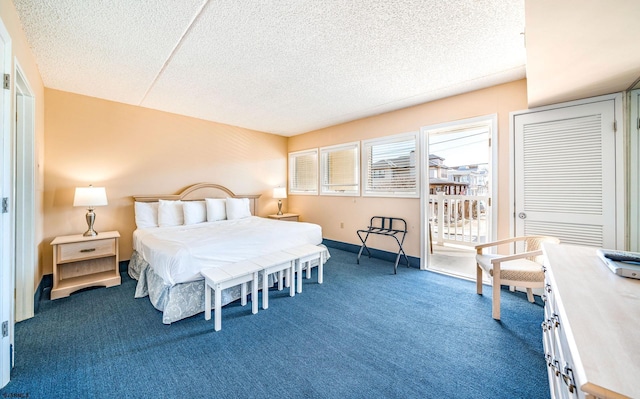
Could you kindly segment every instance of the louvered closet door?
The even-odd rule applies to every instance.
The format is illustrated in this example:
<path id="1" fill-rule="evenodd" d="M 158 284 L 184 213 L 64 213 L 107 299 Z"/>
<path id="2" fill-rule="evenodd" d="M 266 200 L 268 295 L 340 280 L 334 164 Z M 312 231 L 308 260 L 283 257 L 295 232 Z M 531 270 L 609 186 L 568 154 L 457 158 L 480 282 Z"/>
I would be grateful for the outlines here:
<path id="1" fill-rule="evenodd" d="M 616 228 L 615 211 L 616 197 L 614 111 L 614 100 L 598 102 L 518 115 L 514 117 L 515 139 L 515 221 L 517 235 L 530 235 L 539 234 L 556 236 L 565 243 L 611 248 L 616 248 Z"/>

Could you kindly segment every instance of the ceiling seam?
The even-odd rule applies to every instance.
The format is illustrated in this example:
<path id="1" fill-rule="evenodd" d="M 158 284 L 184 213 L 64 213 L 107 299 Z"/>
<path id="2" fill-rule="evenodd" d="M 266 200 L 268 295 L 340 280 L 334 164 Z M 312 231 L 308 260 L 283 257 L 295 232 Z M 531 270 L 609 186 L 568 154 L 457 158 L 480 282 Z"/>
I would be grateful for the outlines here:
<path id="1" fill-rule="evenodd" d="M 197 21 L 198 21 L 207 5 L 209 4 L 209 0 L 204 0 L 203 4 L 196 13 L 181 36 L 160 69 L 145 92 L 141 100 L 139 101 L 138 106 L 142 106 L 147 97 L 149 93 L 153 88 L 167 67 L 177 51 L 178 51 L 185 39 L 188 35 Z"/>

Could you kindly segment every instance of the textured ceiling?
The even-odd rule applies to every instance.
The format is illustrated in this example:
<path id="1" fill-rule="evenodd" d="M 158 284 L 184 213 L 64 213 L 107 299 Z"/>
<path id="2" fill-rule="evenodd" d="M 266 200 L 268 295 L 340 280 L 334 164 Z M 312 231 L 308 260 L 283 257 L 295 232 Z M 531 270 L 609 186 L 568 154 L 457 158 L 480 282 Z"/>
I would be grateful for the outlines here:
<path id="1" fill-rule="evenodd" d="M 190 116 L 262 131 L 289 136 L 525 77 L 524 18 L 524 0 L 261 0 L 13 0 L 19 15 L 46 87 Z"/>

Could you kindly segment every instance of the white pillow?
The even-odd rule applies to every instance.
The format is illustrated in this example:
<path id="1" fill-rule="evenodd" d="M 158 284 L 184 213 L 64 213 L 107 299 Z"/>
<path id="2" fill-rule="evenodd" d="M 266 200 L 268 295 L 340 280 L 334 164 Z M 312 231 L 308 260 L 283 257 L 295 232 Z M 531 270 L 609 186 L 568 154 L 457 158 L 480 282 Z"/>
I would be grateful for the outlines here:
<path id="1" fill-rule="evenodd" d="M 137 228 L 141 229 L 143 228 L 158 227 L 158 202 L 140 202 L 136 201 L 134 204 L 135 221 Z"/>
<path id="2" fill-rule="evenodd" d="M 227 219 L 230 220 L 245 218 L 251 216 L 250 207 L 250 203 L 248 198 L 227 198 L 226 203 L 226 209 Z"/>
<path id="3" fill-rule="evenodd" d="M 183 205 L 182 201 L 179 200 L 175 201 L 159 200 L 158 213 L 158 224 L 160 227 L 177 226 L 184 224 Z"/>
<path id="4" fill-rule="evenodd" d="M 206 206 L 207 221 L 210 222 L 227 219 L 226 208 L 226 200 L 219 198 L 205 198 Z"/>
<path id="5" fill-rule="evenodd" d="M 200 223 L 207 221 L 207 217 L 206 206 L 205 201 L 183 201 L 183 206 L 184 224 L 188 225 Z"/>

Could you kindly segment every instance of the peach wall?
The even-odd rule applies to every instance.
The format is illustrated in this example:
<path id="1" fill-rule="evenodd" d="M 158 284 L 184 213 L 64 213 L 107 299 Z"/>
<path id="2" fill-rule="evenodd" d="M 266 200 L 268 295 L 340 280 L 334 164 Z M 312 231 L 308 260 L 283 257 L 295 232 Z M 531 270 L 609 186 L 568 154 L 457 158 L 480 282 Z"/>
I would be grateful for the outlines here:
<path id="1" fill-rule="evenodd" d="M 290 138 L 288 144 L 289 152 L 391 135 L 405 132 L 418 131 L 421 127 L 474 117 L 494 114 L 498 114 L 498 197 L 499 209 L 495 209 L 498 213 L 498 238 L 509 235 L 509 112 L 527 109 L 526 79 L 443 99 L 400 110 L 323 129 Z M 302 220 L 317 223 L 323 227 L 323 238 L 360 245 L 355 230 L 367 226 L 371 215 L 387 215 L 405 218 L 410 226 L 404 248 L 408 255 L 420 257 L 420 199 L 407 199 L 289 195 L 287 212 L 300 213 Z M 371 241 L 372 247 L 395 252 L 398 248 L 394 241 L 384 237 L 376 237 Z"/>
<path id="2" fill-rule="evenodd" d="M 44 211 L 45 274 L 51 273 L 52 250 L 48 244 L 56 236 L 82 233 L 86 230 L 85 209 L 72 206 L 75 187 L 93 185 L 106 187 L 109 205 L 96 208 L 96 231 L 118 230 L 121 234 L 120 247 L 121 260 L 128 260 L 132 252 L 132 233 L 135 228 L 132 196 L 140 194 L 173 194 L 192 184 L 203 182 L 213 182 L 227 187 L 237 194 L 261 194 L 258 214 L 262 216 L 277 212 L 277 201 L 272 199 L 272 188 L 286 183 L 287 138 L 193 118 L 50 89 L 45 89 L 46 127 Z"/>
<path id="3" fill-rule="evenodd" d="M 37 65 L 23 31 L 14 6 L 11 0 L 0 0 L 0 17 L 11 38 L 12 54 L 12 78 L 15 83 L 16 60 L 19 65 L 31 89 L 35 104 L 35 191 L 36 217 L 34 237 L 35 235 L 35 242 L 40 243 L 43 237 L 43 212 L 42 208 L 44 184 L 44 137 L 45 133 L 44 118 L 44 86 Z M 43 262 L 42 257 L 43 245 L 33 249 L 37 252 L 37 264 L 31 266 L 35 269 L 34 277 L 34 289 L 39 284 L 43 273 Z M 12 85 L 11 100 L 11 115 L 15 115 L 15 86 Z M 12 132 L 15 131 L 15 119 L 12 118 Z"/>

